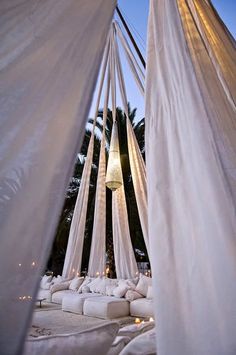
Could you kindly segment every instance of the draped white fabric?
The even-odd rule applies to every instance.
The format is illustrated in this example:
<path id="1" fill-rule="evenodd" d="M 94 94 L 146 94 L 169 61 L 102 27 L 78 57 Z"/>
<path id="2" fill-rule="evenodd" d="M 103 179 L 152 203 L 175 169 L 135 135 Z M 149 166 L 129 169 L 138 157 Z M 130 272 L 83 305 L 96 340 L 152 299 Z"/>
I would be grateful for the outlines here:
<path id="1" fill-rule="evenodd" d="M 114 20 L 114 25 L 118 36 L 125 52 L 126 57 L 135 80 L 140 91 L 143 96 L 144 94 L 144 79 L 145 79 L 143 71 L 139 65 L 127 41 L 120 28 L 119 24 L 115 21 Z"/>
<path id="2" fill-rule="evenodd" d="M 112 227 L 113 235 L 114 255 L 116 272 L 117 278 L 131 278 L 136 276 L 138 272 L 137 265 L 131 241 L 129 228 L 128 217 L 125 195 L 124 185 L 122 182 L 122 186 L 115 191 L 112 192 Z M 113 25 L 113 30 L 111 34 L 111 49 L 110 64 L 111 86 L 112 105 L 113 125 L 116 120 L 116 105 L 115 64 L 116 59 L 115 36 L 115 29 Z M 118 145 L 118 151 L 119 149 L 119 143 Z"/>
<path id="3" fill-rule="evenodd" d="M 65 189 L 84 134 L 84 129 L 92 94 L 104 48 L 105 42 L 116 1 L 106 0 L 89 1 L 85 0 L 47 0 L 43 1 L 31 0 L 1 0 L 0 5 L 0 94 L 0 129 L 1 133 L 0 146 L 0 210 L 1 247 L 0 252 L 0 304 L 0 348 L 2 353 L 7 354 L 20 353 L 34 303 L 29 297 L 35 298 L 40 275 L 44 268 L 51 248 L 56 226 L 64 198 Z"/>
<path id="4" fill-rule="evenodd" d="M 135 258 L 130 235 L 126 202 L 125 195 L 124 186 L 123 184 L 120 188 L 112 192 L 112 220 L 113 234 L 114 254 L 116 271 L 116 275 L 118 279 L 123 279 L 136 277 L 138 273 L 137 264 Z"/>
<path id="5" fill-rule="evenodd" d="M 129 159 L 131 170 L 132 179 L 133 183 L 138 210 L 141 225 L 144 239 L 148 254 L 149 254 L 149 242 L 148 229 L 147 192 L 147 187 L 146 170 L 142 156 L 131 124 L 128 118 L 127 120 L 127 133 L 128 143 Z"/>
<path id="6" fill-rule="evenodd" d="M 91 171 L 92 167 L 93 158 L 94 142 L 94 133 L 102 90 L 104 81 L 108 58 L 109 48 L 109 38 L 107 41 L 106 49 L 104 53 L 103 63 L 96 105 L 93 124 L 92 133 L 90 139 L 86 160 L 83 171 L 80 185 L 75 207 L 71 224 L 66 253 L 63 269 L 62 276 L 66 278 L 74 276 L 80 274 L 82 261 L 83 250 L 85 229 L 86 223 L 86 217 L 87 213 L 89 192 Z"/>
<path id="7" fill-rule="evenodd" d="M 116 60 L 119 83 L 122 101 L 124 109 L 127 119 L 126 118 L 127 135 L 128 145 L 129 159 L 131 171 L 132 178 L 138 210 L 140 220 L 145 243 L 148 252 L 149 254 L 148 222 L 147 211 L 147 191 L 146 170 L 144 162 L 136 139 L 134 131 L 129 119 L 128 110 L 128 104 L 125 85 L 123 75 L 119 54 L 117 43 L 115 43 L 116 53 Z"/>
<path id="8" fill-rule="evenodd" d="M 67 247 L 63 269 L 62 276 L 66 278 L 72 277 L 78 274 L 79 275 L 81 270 L 82 256 L 83 252 L 84 236 L 86 221 L 87 210 L 89 191 L 91 170 L 93 158 L 94 140 L 94 133 L 92 133 L 89 144 L 86 160 L 84 167 L 78 194 L 71 224 Z"/>
<path id="9" fill-rule="evenodd" d="M 236 350 L 235 330 L 236 326 L 235 302 L 236 292 L 236 251 L 235 184 L 236 150 L 234 104 L 235 82 L 232 75 L 235 71 L 235 52 L 233 40 L 228 35 L 209 2 L 205 0 L 170 0 L 160 1 L 150 0 L 146 89 L 146 155 L 148 190 L 148 208 L 149 236 L 155 300 L 155 315 L 158 320 L 157 341 L 157 350 L 159 355 L 211 354 L 218 355 L 234 354 Z"/>
<path id="10" fill-rule="evenodd" d="M 105 274 L 106 262 L 106 187 L 105 183 L 106 177 L 106 157 L 105 153 L 106 139 L 105 133 L 106 127 L 107 112 L 109 96 L 110 80 L 110 76 L 108 71 L 107 85 L 104 103 L 103 116 L 103 131 L 100 150 L 98 176 L 97 180 L 96 193 L 95 207 L 93 229 L 92 240 L 90 254 L 88 271 L 88 275 L 92 276 L 101 275 Z"/>

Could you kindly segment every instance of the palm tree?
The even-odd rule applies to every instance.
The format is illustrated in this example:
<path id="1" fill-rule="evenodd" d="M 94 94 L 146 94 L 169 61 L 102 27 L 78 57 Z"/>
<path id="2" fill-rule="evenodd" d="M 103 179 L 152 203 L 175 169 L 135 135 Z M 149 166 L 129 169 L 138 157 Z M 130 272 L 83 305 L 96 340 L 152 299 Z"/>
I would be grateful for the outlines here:
<path id="1" fill-rule="evenodd" d="M 52 252 L 51 265 L 50 265 L 54 272 L 60 273 L 63 265 L 68 238 L 71 221 L 82 174 L 85 159 L 91 134 L 91 124 L 93 124 L 93 119 L 89 119 L 85 136 L 81 150 L 76 163 L 74 173 L 67 191 L 65 202 L 62 212 L 56 235 Z M 128 154 L 126 123 L 126 117 L 123 111 L 117 106 L 116 114 L 119 136 L 120 149 L 122 168 L 126 198 L 131 237 L 134 248 L 141 250 L 147 255 L 142 233 L 133 186 Z M 96 188 L 96 183 L 98 167 L 100 147 L 100 141 L 103 128 L 101 119 L 103 115 L 103 111 L 99 111 L 96 125 L 93 164 L 91 174 L 89 197 L 86 222 L 84 246 L 82 264 L 82 269 L 86 269 L 88 264 L 92 233 Z M 114 257 L 113 250 L 111 205 L 112 197 L 111 191 L 107 188 L 106 201 L 107 205 L 106 220 L 106 244 L 110 268 L 114 268 Z M 130 121 L 132 125 L 141 151 L 144 158 L 144 117 L 140 122 L 135 122 L 136 109 L 131 110 L 130 105 L 128 105 L 128 112 Z M 107 147 L 109 147 L 112 129 L 112 113 L 108 108 L 106 127 L 105 131 Z"/>

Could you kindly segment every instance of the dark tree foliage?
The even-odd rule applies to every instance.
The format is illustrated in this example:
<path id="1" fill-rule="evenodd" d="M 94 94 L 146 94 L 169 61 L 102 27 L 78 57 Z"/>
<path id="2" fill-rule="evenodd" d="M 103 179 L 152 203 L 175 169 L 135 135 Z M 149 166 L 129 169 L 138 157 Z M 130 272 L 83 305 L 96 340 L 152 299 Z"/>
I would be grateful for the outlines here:
<path id="1" fill-rule="evenodd" d="M 91 133 L 90 128 L 87 128 L 83 143 L 75 165 L 75 169 L 66 193 L 65 200 L 55 237 L 51 254 L 48 264 L 48 268 L 56 274 L 61 274 L 63 266 L 68 239 L 71 222 L 82 175 Z M 122 169 L 124 182 L 130 230 L 131 238 L 134 249 L 143 252 L 146 256 L 143 260 L 148 260 L 140 223 L 130 168 L 128 153 L 126 123 L 126 117 L 123 111 L 117 106 L 116 115 L 118 127 Z M 99 110 L 98 118 L 96 124 L 93 161 L 90 183 L 89 195 L 86 221 L 84 245 L 82 261 L 82 270 L 87 270 L 88 266 L 93 224 L 98 166 L 100 149 L 100 142 L 102 130 L 102 116 L 103 112 Z M 106 214 L 106 243 L 107 257 L 110 268 L 113 272 L 113 276 L 115 275 L 113 245 L 112 234 L 112 210 L 111 206 L 112 200 L 112 194 L 110 190 L 106 188 L 106 201 L 107 205 Z M 144 158 L 144 117 L 140 122 L 135 122 L 136 109 L 131 110 L 129 105 L 129 118 L 133 127 L 141 151 Z M 112 129 L 112 112 L 108 109 L 106 128 L 106 141 L 108 149 L 110 141 Z M 89 119 L 89 123 L 93 124 L 93 119 Z M 136 252 L 136 258 L 139 262 L 139 256 Z"/>

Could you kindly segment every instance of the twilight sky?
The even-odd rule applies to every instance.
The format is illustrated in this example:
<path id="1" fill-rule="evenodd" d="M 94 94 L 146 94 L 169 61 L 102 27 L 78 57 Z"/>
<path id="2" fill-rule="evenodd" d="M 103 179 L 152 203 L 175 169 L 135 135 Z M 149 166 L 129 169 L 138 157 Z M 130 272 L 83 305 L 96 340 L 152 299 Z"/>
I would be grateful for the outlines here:
<path id="1" fill-rule="evenodd" d="M 145 48 L 147 29 L 148 14 L 149 0 L 118 0 L 118 5 L 123 13 L 131 31 L 144 57 L 145 57 Z M 140 94 L 129 68 L 126 62 L 126 60 L 122 52 L 121 53 L 122 66 L 124 73 L 125 81 L 127 93 L 128 100 L 131 104 L 131 108 L 137 107 L 137 113 L 136 115 L 138 120 L 144 117 L 144 100 Z M 222 19 L 234 37 L 236 36 L 236 0 L 212 0 L 212 2 Z M 90 114 L 90 118 L 94 113 L 94 103 L 93 103 Z M 117 102 L 117 106 L 122 105 L 118 94 Z M 132 25 L 138 33 L 137 35 L 133 30 Z M 118 15 L 115 15 L 116 20 Z M 94 97 L 96 98 L 96 91 Z"/>

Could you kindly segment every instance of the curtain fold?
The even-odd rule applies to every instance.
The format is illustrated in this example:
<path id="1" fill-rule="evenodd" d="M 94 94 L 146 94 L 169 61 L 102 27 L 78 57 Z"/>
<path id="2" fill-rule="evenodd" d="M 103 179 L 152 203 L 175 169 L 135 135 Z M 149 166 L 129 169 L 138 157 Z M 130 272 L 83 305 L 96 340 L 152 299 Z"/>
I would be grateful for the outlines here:
<path id="1" fill-rule="evenodd" d="M 122 181 L 122 186 L 115 191 L 112 192 L 112 228 L 113 234 L 114 254 L 116 273 L 118 279 L 135 277 L 138 273 L 137 265 L 130 236 L 130 232 L 129 228 L 128 217 L 124 187 L 124 183 Z M 113 25 L 111 36 L 111 61 L 110 65 L 112 105 L 113 127 L 116 120 L 116 82 L 115 69 L 116 59 L 115 36 L 115 29 Z M 119 144 L 118 147 L 119 150 Z"/>
<path id="2" fill-rule="evenodd" d="M 203 0 L 151 1 L 148 30 L 148 48 L 146 90 L 146 161 L 147 171 L 149 236 L 154 289 L 155 316 L 158 321 L 157 342 L 157 351 L 159 355 L 207 354 L 233 354 L 236 349 L 234 330 L 236 326 L 235 306 L 236 284 L 236 246 L 235 189 L 236 155 L 235 122 L 233 103 L 235 83 L 231 75 L 235 64 L 230 59 L 234 52 L 234 45 L 212 8 L 210 2 Z M 222 56 L 226 58 L 227 66 L 223 64 Z"/>
<path id="3" fill-rule="evenodd" d="M 125 114 L 126 114 L 126 122 L 127 134 L 128 148 L 129 158 L 131 173 L 135 194 L 138 210 L 140 221 L 144 239 L 148 254 L 149 254 L 149 246 L 148 227 L 147 204 L 147 191 L 146 170 L 143 158 L 139 147 L 137 141 L 133 128 L 129 119 L 128 108 L 128 104 L 126 91 L 124 79 L 122 70 L 117 42 L 115 42 L 117 71 L 121 96 Z M 114 27 L 117 28 L 117 26 Z"/>
<path id="4" fill-rule="evenodd" d="M 71 224 L 67 247 L 63 269 L 62 276 L 65 278 L 72 278 L 73 276 L 80 275 L 82 259 L 84 239 L 88 201 L 90 181 L 91 172 L 93 159 L 94 141 L 94 133 L 92 133 L 90 140 L 85 164 L 83 170 L 81 181 L 75 207 Z"/>
<path id="5" fill-rule="evenodd" d="M 0 4 L 0 18 L 1 22 L 0 35 L 0 122 L 1 139 L 0 144 L 0 223 L 1 237 L 0 260 L 1 265 L 0 272 L 0 296 L 1 305 L 0 312 L 0 349 L 3 354 L 17 354 L 21 352 L 33 308 L 41 273 L 43 272 L 50 252 L 59 216 L 63 203 L 65 190 L 78 152 L 83 138 L 85 124 L 105 44 L 106 38 L 115 6 L 115 1 L 105 0 L 90 2 L 83 0 L 47 0 L 43 1 L 29 0 L 2 0 Z"/>
<path id="6" fill-rule="evenodd" d="M 106 186 L 105 182 L 106 178 L 106 156 L 105 152 L 106 146 L 106 126 L 108 103 L 109 99 L 110 79 L 110 74 L 108 69 L 107 78 L 107 84 L 104 102 L 103 115 L 103 130 L 100 149 L 98 174 L 96 190 L 96 194 L 95 207 L 93 229 L 91 247 L 89 260 L 88 275 L 94 277 L 98 275 L 104 275 L 106 267 Z"/>
<path id="7" fill-rule="evenodd" d="M 94 140 L 94 132 L 96 125 L 97 118 L 100 100 L 105 76 L 106 69 L 108 60 L 109 46 L 109 38 L 107 38 L 107 43 L 105 48 L 100 80 L 97 100 L 96 104 L 94 117 L 92 131 L 89 143 L 86 160 L 83 171 L 81 181 L 71 224 L 67 247 L 63 269 L 62 276 L 68 278 L 80 274 L 81 270 L 82 258 L 83 253 L 84 237 L 85 232 L 88 203 L 90 180 L 91 173 L 93 160 Z"/>
<path id="8" fill-rule="evenodd" d="M 112 192 L 112 220 L 113 234 L 114 254 L 116 271 L 116 275 L 118 279 L 122 279 L 133 278 L 138 275 L 138 270 L 136 262 L 130 235 L 126 202 L 125 196 L 124 185 L 123 185 L 115 191 Z"/>

